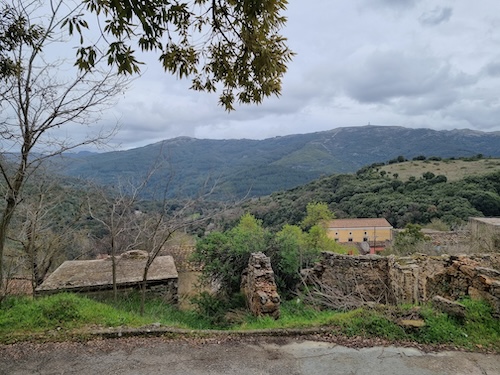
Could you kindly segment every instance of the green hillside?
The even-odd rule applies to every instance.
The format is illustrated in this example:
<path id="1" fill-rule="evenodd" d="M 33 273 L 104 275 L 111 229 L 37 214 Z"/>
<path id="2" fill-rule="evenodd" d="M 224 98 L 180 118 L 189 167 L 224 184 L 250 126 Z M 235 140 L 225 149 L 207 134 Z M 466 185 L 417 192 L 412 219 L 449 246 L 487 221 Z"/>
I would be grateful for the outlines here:
<path id="1" fill-rule="evenodd" d="M 500 171 L 500 159 L 469 158 L 471 159 L 464 159 L 452 160 L 448 159 L 440 160 L 416 160 L 399 163 L 393 163 L 380 167 L 380 172 L 384 171 L 388 176 L 392 176 L 396 173 L 399 179 L 406 181 L 412 178 L 420 178 L 423 174 L 431 172 L 435 175 L 442 175 L 446 176 L 448 181 L 455 181 L 472 176 L 479 176 L 498 171 Z"/>
<path id="2" fill-rule="evenodd" d="M 215 185 L 211 199 L 226 200 L 248 196 L 256 197 L 267 195 L 280 190 L 289 189 L 312 181 L 322 176 L 334 173 L 352 173 L 364 166 L 395 158 L 401 155 L 409 159 L 421 155 L 445 158 L 452 157 L 471 157 L 478 154 L 500 158 L 500 133 L 473 132 L 469 130 L 437 131 L 426 129 L 408 129 L 400 127 L 365 126 L 363 127 L 340 128 L 322 132 L 258 140 L 204 140 L 182 137 L 131 150 L 89 155 L 73 155 L 58 166 L 58 171 L 70 176 L 91 179 L 101 184 L 114 185 L 124 181 L 141 181 L 146 173 L 153 167 L 158 169 L 150 182 L 149 196 L 168 185 L 170 197 L 195 196 Z"/>
<path id="3" fill-rule="evenodd" d="M 266 226 L 278 229 L 285 224 L 299 224 L 304 217 L 308 202 L 325 202 L 337 218 L 352 217 L 384 217 L 395 227 L 401 228 L 410 223 L 426 224 L 438 219 L 452 228 L 462 225 L 472 216 L 500 216 L 500 169 L 487 174 L 488 168 L 484 169 L 484 174 L 459 178 L 454 174 L 450 181 L 443 175 L 426 174 L 416 178 L 404 179 L 390 175 L 380 176 L 380 166 L 359 169 L 357 174 L 337 174 L 321 178 L 305 185 L 285 191 L 273 193 L 269 196 L 247 201 L 236 209 L 242 212 L 249 212 L 261 219 Z M 461 173 L 467 174 L 467 169 L 477 171 L 477 163 L 464 161 L 455 164 L 460 166 Z M 409 173 L 420 173 L 419 168 L 411 169 L 412 163 L 401 163 L 400 167 L 406 166 Z M 484 159 L 484 165 L 498 163 L 500 159 Z"/>

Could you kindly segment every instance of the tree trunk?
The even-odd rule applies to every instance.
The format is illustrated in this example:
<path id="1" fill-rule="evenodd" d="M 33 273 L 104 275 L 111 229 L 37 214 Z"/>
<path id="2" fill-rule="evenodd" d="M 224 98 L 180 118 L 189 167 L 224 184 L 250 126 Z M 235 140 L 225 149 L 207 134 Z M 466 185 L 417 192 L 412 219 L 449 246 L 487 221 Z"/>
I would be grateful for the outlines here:
<path id="1" fill-rule="evenodd" d="M 5 247 L 7 236 L 7 232 L 16 206 L 16 202 L 14 198 L 10 197 L 7 200 L 7 204 L 4 210 L 0 223 L 0 303 L 5 296 L 6 292 L 6 280 L 3 279 L 9 275 L 4 275 L 5 262 L 4 255 Z"/>
<path id="2" fill-rule="evenodd" d="M 2 173 L 5 181 L 8 187 L 8 191 L 6 201 L 7 202 L 0 220 L 0 303 L 4 299 L 6 292 L 6 280 L 3 280 L 9 275 L 4 275 L 5 260 L 4 258 L 5 248 L 9 227 L 18 202 L 20 192 L 24 182 L 28 163 L 29 146 L 30 138 L 25 136 L 21 151 L 21 158 L 15 174 L 10 180 L 2 164 Z"/>
<path id="3" fill-rule="evenodd" d="M 111 240 L 111 251 L 112 271 L 112 278 L 113 294 L 114 302 L 116 303 L 118 299 L 117 283 L 116 276 L 116 257 L 115 240 L 114 235 L 113 233 Z"/>
<path id="4" fill-rule="evenodd" d="M 147 279 L 149 268 L 151 264 L 149 257 L 144 268 L 143 278 L 141 288 L 141 296 L 140 315 L 142 316 L 144 315 L 147 286 Z"/>

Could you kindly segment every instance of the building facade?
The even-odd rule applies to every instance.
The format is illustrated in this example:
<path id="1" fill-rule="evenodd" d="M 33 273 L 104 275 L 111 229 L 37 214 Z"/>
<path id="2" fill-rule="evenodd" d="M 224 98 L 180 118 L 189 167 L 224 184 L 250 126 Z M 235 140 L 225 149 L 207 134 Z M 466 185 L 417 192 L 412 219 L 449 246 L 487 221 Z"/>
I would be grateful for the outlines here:
<path id="1" fill-rule="evenodd" d="M 393 239 L 393 228 L 387 220 L 383 218 L 357 218 L 355 219 L 336 219 L 328 221 L 327 226 L 327 233 L 328 237 L 333 239 L 337 242 L 343 244 L 364 244 L 364 247 L 369 246 L 369 252 L 372 253 L 383 250 Z"/>

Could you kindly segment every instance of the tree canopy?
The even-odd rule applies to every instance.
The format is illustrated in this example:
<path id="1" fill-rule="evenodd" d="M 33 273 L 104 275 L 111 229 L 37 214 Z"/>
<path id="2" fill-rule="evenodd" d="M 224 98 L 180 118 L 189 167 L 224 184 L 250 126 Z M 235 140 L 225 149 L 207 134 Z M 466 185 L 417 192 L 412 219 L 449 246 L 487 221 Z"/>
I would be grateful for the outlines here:
<path id="1" fill-rule="evenodd" d="M 283 76 L 294 53 L 288 48 L 285 38 L 279 33 L 287 20 L 282 14 L 287 4 L 287 0 L 197 0 L 183 1 L 161 0 L 139 1 L 83 0 L 81 11 L 71 13 L 64 22 L 70 34 L 77 33 L 80 37 L 80 45 L 77 51 L 77 65 L 82 69 L 92 69 L 98 56 L 102 54 L 106 56 L 109 64 L 116 66 L 119 72 L 126 74 L 138 73 L 141 65 L 135 47 L 142 51 L 154 51 L 165 70 L 182 78 L 188 76 L 192 79 L 191 89 L 210 92 L 220 91 L 220 104 L 227 110 L 234 110 L 234 103 L 260 103 L 266 97 L 280 94 Z M 107 46 L 102 50 L 88 38 L 91 34 L 89 27 L 91 15 L 95 15 L 97 23 Z"/>

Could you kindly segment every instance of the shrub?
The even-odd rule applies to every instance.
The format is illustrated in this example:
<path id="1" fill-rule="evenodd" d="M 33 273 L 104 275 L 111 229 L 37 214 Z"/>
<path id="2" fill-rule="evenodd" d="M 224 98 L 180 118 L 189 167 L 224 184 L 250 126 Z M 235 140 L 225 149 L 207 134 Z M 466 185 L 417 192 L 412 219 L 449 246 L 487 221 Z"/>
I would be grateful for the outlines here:
<path id="1" fill-rule="evenodd" d="M 41 316 L 49 322 L 58 324 L 63 323 L 71 322 L 80 318 L 80 301 L 72 295 L 61 294 L 49 299 L 46 299 L 40 304 Z"/>

